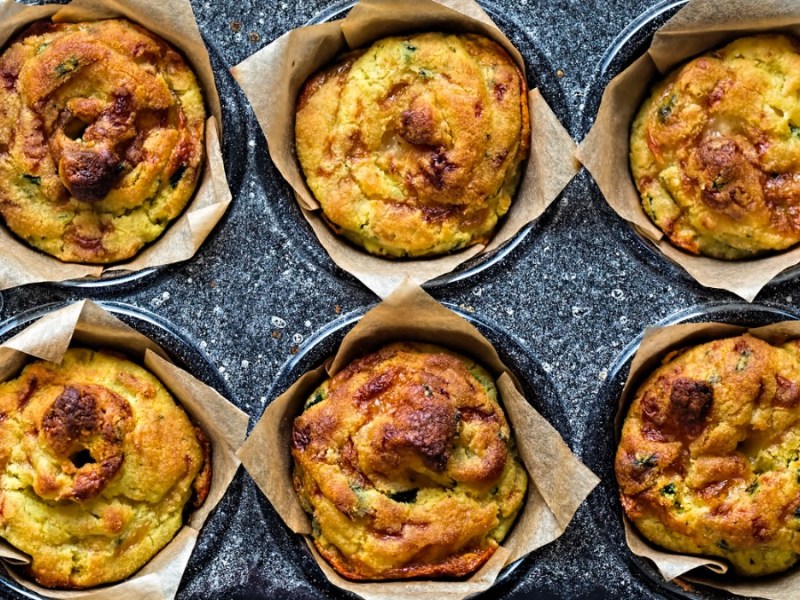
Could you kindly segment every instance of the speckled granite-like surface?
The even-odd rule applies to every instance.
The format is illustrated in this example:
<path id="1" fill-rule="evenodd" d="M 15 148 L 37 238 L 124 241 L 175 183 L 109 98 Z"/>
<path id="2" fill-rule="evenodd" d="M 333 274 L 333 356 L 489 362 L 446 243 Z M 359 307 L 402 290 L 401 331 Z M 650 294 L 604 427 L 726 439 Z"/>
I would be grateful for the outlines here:
<path id="1" fill-rule="evenodd" d="M 228 214 L 193 261 L 165 269 L 129 285 L 103 289 L 37 285 L 4 292 L 3 320 L 43 303 L 84 298 L 124 302 L 149 310 L 174 323 L 208 355 L 229 387 L 231 399 L 256 420 L 268 402 L 282 366 L 322 327 L 376 302 L 377 298 L 342 272 L 323 254 L 270 161 L 259 126 L 226 70 L 289 29 L 303 24 L 331 6 L 326 1 L 192 1 L 215 62 L 226 119 L 226 164 L 233 182 L 234 201 Z M 558 399 L 549 414 L 572 448 L 593 467 L 607 461 L 603 446 L 614 405 L 602 391 L 615 357 L 645 328 L 697 303 L 737 301 L 731 294 L 703 289 L 641 247 L 624 223 L 607 208 L 591 178 L 582 171 L 515 250 L 498 264 L 460 282 L 430 287 L 434 296 L 500 328 L 517 339 L 507 351 L 521 369 L 531 359 L 550 375 Z M 647 0 L 493 0 L 483 3 L 519 47 L 529 66 L 529 81 L 537 84 L 576 140 L 582 139 L 592 120 L 601 88 L 596 74 L 604 52 L 635 17 L 655 4 Z M 309 560 L 301 543 L 286 529 L 246 475 L 239 472 L 234 493 L 212 514 L 183 582 L 178 598 L 338 598 L 346 596 L 330 586 Z M 605 507 L 612 504 L 616 486 L 606 477 L 559 540 L 530 556 L 483 598 L 640 598 L 670 594 L 649 581 L 621 548 L 619 523 Z M 792 280 L 763 290 L 756 302 L 799 312 L 800 294 Z M 277 383 L 279 393 L 288 383 L 283 376 Z M 20 597 L 0 587 L 0 596 Z"/>

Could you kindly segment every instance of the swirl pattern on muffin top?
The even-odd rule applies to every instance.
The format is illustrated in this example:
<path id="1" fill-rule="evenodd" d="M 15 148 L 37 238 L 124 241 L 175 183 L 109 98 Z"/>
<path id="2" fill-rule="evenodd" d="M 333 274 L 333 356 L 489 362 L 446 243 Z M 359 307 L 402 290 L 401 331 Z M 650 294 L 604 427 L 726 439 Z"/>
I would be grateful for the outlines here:
<path id="1" fill-rule="evenodd" d="M 467 575 L 481 566 L 492 555 L 509 530 L 523 502 L 527 485 L 527 474 L 518 457 L 511 431 L 498 400 L 494 381 L 484 369 L 472 361 L 438 347 L 423 344 L 395 343 L 357 360 L 323 384 L 310 396 L 303 413 L 295 420 L 292 437 L 295 486 L 303 508 L 311 514 L 314 545 L 339 573 L 354 580 L 368 580 Z"/>
<path id="2" fill-rule="evenodd" d="M 211 482 L 210 445 L 203 431 L 193 425 L 160 382 L 146 370 L 117 355 L 84 349 L 69 349 L 60 365 L 37 361 L 26 366 L 18 378 L 0 385 L 0 536 L 32 558 L 27 572 L 42 586 L 64 588 L 82 588 L 118 581 L 134 573 L 168 542 L 183 524 L 184 510 L 193 495 L 196 507 L 204 502 Z"/>
<path id="3" fill-rule="evenodd" d="M 781 34 L 742 38 L 686 63 L 657 84 L 640 109 L 632 127 L 630 143 L 631 170 L 646 213 L 674 245 L 688 252 L 723 259 L 743 259 L 789 248 L 800 242 L 800 63 L 800 41 Z"/>
<path id="4" fill-rule="evenodd" d="M 750 335 L 741 336 L 713 341 L 670 354 L 638 389 L 623 426 L 615 466 L 624 511 L 641 533 L 655 544 L 676 552 L 727 558 L 738 574 L 759 575 L 780 572 L 795 564 L 800 556 L 800 352 L 800 340 L 774 346 Z"/>
<path id="5" fill-rule="evenodd" d="M 20 34 L 0 55 L 0 213 L 9 229 L 31 245 L 65 262 L 108 263 L 129 259 L 157 237 L 179 215 L 194 192 L 203 162 L 205 114 L 203 99 L 194 74 L 181 55 L 159 38 L 129 21 L 118 19 L 84 23 L 36 22 Z"/>
<path id="6" fill-rule="evenodd" d="M 371 253 L 391 257 L 439 255 L 490 239 L 499 219 L 509 210 L 531 144 L 526 81 L 516 64 L 496 42 L 474 34 L 425 33 L 406 37 L 384 38 L 369 48 L 346 55 L 342 61 L 310 78 L 297 100 L 296 129 L 297 155 L 310 188 L 334 230 Z"/>

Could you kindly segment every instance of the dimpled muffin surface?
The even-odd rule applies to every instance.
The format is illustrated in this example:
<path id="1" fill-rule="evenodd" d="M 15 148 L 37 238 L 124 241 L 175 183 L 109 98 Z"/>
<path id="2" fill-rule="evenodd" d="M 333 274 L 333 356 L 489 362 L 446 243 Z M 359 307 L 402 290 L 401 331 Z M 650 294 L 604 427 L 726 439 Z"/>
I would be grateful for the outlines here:
<path id="1" fill-rule="evenodd" d="M 84 349 L 69 349 L 60 365 L 44 362 L 29 363 L 18 378 L 0 385 L 0 536 L 32 558 L 27 572 L 42 586 L 62 588 L 82 588 L 117 581 L 134 573 L 171 540 L 183 523 L 184 508 L 194 495 L 195 506 L 203 503 L 210 484 L 210 446 L 202 431 L 194 426 L 158 380 L 146 370 L 116 355 Z"/>
<path id="2" fill-rule="evenodd" d="M 531 142 L 525 79 L 514 62 L 500 46 L 483 36 L 427 33 L 407 37 L 392 37 L 377 41 L 368 49 L 352 53 L 335 65 L 309 79 L 298 98 L 296 120 L 296 149 L 306 180 L 333 229 L 372 254 L 394 257 L 433 256 L 488 241 L 498 221 L 509 210 Z"/>
<path id="3" fill-rule="evenodd" d="M 740 575 L 763 575 L 782 571 L 795 564 L 800 554 L 800 344 L 795 340 L 776 347 L 747 334 L 703 344 L 669 355 L 638 389 L 624 424 L 615 464 L 624 511 L 641 533 L 655 544 L 679 553 L 706 555 L 726 559 Z"/>
<path id="4" fill-rule="evenodd" d="M 303 508 L 312 515 L 312 533 L 317 549 L 341 575 L 357 580 L 468 575 L 479 567 L 492 555 L 509 530 L 524 500 L 528 476 L 522 467 L 491 376 L 476 363 L 435 346 L 397 342 L 356 361 L 324 383 L 310 397 L 302 414 L 295 420 L 292 441 L 295 486 Z"/>
<path id="5" fill-rule="evenodd" d="M 692 253 L 722 259 L 743 259 L 789 248 L 800 241 L 800 44 L 797 39 L 779 35 L 763 35 L 739 39 L 720 49 L 691 60 L 654 87 L 633 124 L 630 144 L 632 173 L 646 213 L 675 246 Z"/>
<path id="6" fill-rule="evenodd" d="M 181 56 L 162 40 L 138 26 L 122 19 L 82 23 L 37 22 L 21 33 L 0 55 L 0 214 L 11 231 L 31 245 L 65 262 L 108 263 L 129 259 L 160 234 L 179 215 L 195 190 L 203 159 L 205 108 L 194 74 Z"/>

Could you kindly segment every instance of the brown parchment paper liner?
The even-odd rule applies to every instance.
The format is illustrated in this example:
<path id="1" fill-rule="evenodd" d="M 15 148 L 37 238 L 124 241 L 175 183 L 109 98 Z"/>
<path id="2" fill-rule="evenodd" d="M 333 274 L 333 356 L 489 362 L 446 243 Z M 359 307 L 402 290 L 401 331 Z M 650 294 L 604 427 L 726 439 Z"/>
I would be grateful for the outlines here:
<path id="1" fill-rule="evenodd" d="M 106 267 L 94 265 L 66 263 L 36 250 L 19 240 L 5 226 L 0 226 L 0 290 L 31 283 L 101 276 L 106 271 L 136 271 L 190 259 L 223 215 L 232 199 L 224 169 L 219 137 L 222 120 L 220 102 L 208 54 L 188 0 L 74 0 L 68 5 L 27 6 L 11 0 L 0 0 L 0 49 L 23 27 L 34 21 L 53 17 L 53 21 L 76 21 L 123 17 L 140 24 L 180 49 L 193 68 L 199 80 L 210 116 L 206 123 L 206 143 L 203 169 L 194 195 L 181 216 L 169 226 L 159 238 L 126 263 Z"/>
<path id="2" fill-rule="evenodd" d="M 22 577 L 13 570 L 13 566 L 29 562 L 27 556 L 0 539 L 0 559 L 13 580 L 26 588 L 47 598 L 94 600 L 168 600 L 174 598 L 201 528 L 209 514 L 222 498 L 240 464 L 235 454 L 245 439 L 249 417 L 226 400 L 218 393 L 169 361 L 163 348 L 87 299 L 46 315 L 0 346 L 0 381 L 14 377 L 25 363 L 34 358 L 60 363 L 67 348 L 72 344 L 121 350 L 144 364 L 172 393 L 195 422 L 202 427 L 212 443 L 212 480 L 209 494 L 204 504 L 190 515 L 187 522 L 174 538 L 137 573 L 121 583 L 79 591 L 61 591 L 44 588 Z"/>
<path id="3" fill-rule="evenodd" d="M 336 354 L 322 366 L 304 375 L 285 392 L 270 404 L 238 454 L 247 470 L 290 529 L 304 536 L 320 568 L 333 584 L 369 600 L 457 600 L 489 588 L 503 567 L 557 538 L 563 533 L 578 507 L 599 481 L 573 454 L 557 432 L 523 397 L 519 386 L 490 343 L 472 325 L 441 305 L 415 285 L 405 283 L 380 304 L 368 312 L 345 337 Z M 292 424 L 310 393 L 326 378 L 335 374 L 356 358 L 383 345 L 400 340 L 425 342 L 444 346 L 476 359 L 496 377 L 501 397 L 515 436 L 520 455 L 530 476 L 526 501 L 510 534 L 489 561 L 469 579 L 460 582 L 428 581 L 358 583 L 342 578 L 317 553 L 310 539 L 310 523 L 294 492 L 290 446 Z"/>
<path id="4" fill-rule="evenodd" d="M 761 259 L 729 261 L 691 255 L 674 247 L 645 214 L 629 168 L 629 144 L 630 126 L 640 105 L 647 95 L 654 80 L 666 74 L 688 58 L 719 46 L 733 38 L 764 31 L 782 31 L 800 36 L 800 3 L 777 0 L 692 0 L 656 33 L 647 52 L 611 81 L 604 93 L 595 124 L 579 147 L 577 157 L 593 176 L 608 203 L 620 217 L 630 222 L 643 235 L 654 243 L 663 254 L 684 269 L 703 286 L 727 290 L 749 301 L 753 300 L 762 288 L 780 272 L 800 262 L 800 247 Z"/>
<path id="5" fill-rule="evenodd" d="M 716 323 L 681 324 L 660 328 L 648 328 L 632 362 L 629 374 L 620 397 L 616 419 L 616 437 L 618 441 L 622 424 L 637 388 L 660 364 L 664 356 L 670 351 L 712 340 L 735 336 L 747 332 L 772 344 L 779 344 L 791 339 L 800 338 L 800 321 L 785 321 L 767 326 L 749 329 L 745 327 Z M 643 538 L 627 518 L 623 517 L 626 542 L 633 554 L 652 560 L 666 581 L 680 577 L 685 580 L 728 591 L 737 595 L 752 596 L 774 600 L 796 600 L 800 586 L 800 570 L 796 567 L 789 570 L 787 574 L 763 578 L 748 579 L 739 577 L 729 583 L 719 578 L 712 579 L 703 576 L 705 568 L 721 576 L 728 572 L 728 563 L 710 558 L 678 554 L 656 548 Z"/>
<path id="6" fill-rule="evenodd" d="M 309 76 L 328 64 L 343 51 L 364 46 L 380 38 L 415 31 L 447 30 L 480 33 L 501 44 L 524 72 L 524 63 L 520 54 L 475 1 L 468 0 L 364 0 L 353 8 L 345 19 L 296 29 L 285 34 L 232 69 L 232 73 L 243 89 L 265 134 L 272 160 L 293 190 L 303 212 L 320 242 L 336 264 L 357 278 L 380 297 L 385 297 L 405 279 L 421 284 L 451 271 L 477 254 L 494 250 L 514 236 L 520 229 L 540 216 L 577 172 L 578 166 L 574 158 L 575 143 L 537 90 L 529 92 L 531 127 L 531 154 L 510 209 L 488 245 L 472 247 L 457 253 L 437 258 L 392 260 L 373 256 L 349 244 L 331 231 L 322 218 L 320 206 L 307 186 L 295 154 L 295 102 L 300 89 Z"/>

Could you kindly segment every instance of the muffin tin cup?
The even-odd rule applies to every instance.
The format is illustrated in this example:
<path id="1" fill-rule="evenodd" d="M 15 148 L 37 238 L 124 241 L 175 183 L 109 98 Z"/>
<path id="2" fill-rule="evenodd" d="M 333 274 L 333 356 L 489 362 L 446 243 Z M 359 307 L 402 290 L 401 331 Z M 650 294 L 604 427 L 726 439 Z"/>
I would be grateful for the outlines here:
<path id="1" fill-rule="evenodd" d="M 215 76 L 217 90 L 220 95 L 222 123 L 221 149 L 228 186 L 233 197 L 240 195 L 249 159 L 250 148 L 247 144 L 247 112 L 244 98 L 240 89 L 233 79 L 220 53 L 208 39 L 203 37 Z M 168 266 L 158 266 L 135 271 L 107 269 L 99 276 L 65 280 L 51 283 L 56 287 L 97 292 L 118 292 L 131 290 L 155 280 Z M 223 224 L 219 223 L 214 228 L 207 239 L 206 244 L 212 243 Z"/>
<path id="2" fill-rule="evenodd" d="M 271 159 L 295 195 L 297 205 L 287 211 L 288 198 L 277 200 L 274 209 L 277 220 L 286 220 L 287 213 L 293 215 L 288 227 L 297 229 L 298 214 L 303 216 L 322 247 L 319 252 L 381 297 L 385 297 L 406 279 L 418 284 L 437 279 L 460 268 L 467 272 L 483 264 L 482 252 L 490 259 L 543 214 L 576 173 L 573 157 L 574 143 L 538 89 L 529 94 L 532 131 L 532 150 L 511 208 L 498 227 L 493 238 L 485 248 L 474 246 L 454 254 L 431 258 L 389 260 L 371 255 L 334 234 L 321 215 L 318 204 L 306 185 L 294 151 L 294 111 L 297 94 L 306 78 L 327 64 L 342 51 L 367 44 L 380 37 L 413 31 L 444 30 L 482 33 L 500 43 L 524 70 L 524 62 L 515 47 L 475 2 L 459 3 L 460 12 L 434 2 L 415 2 L 412 8 L 401 0 L 392 0 L 393 4 L 364 0 L 342 20 L 328 20 L 317 25 L 292 30 L 232 69 L 248 97 L 268 142 Z M 347 12 L 349 5 L 343 3 L 324 13 L 324 19 L 334 19 Z M 516 39 L 529 41 L 517 32 Z M 323 257 L 321 262 L 330 268 L 330 263 Z M 498 258 L 507 255 L 508 249 L 500 253 Z"/>
<path id="3" fill-rule="evenodd" d="M 602 58 L 597 72 L 589 86 L 590 91 L 587 95 L 587 105 L 581 127 L 584 132 L 589 130 L 597 114 L 603 92 L 610 81 L 646 52 L 656 31 L 682 7 L 686 4 L 687 0 L 666 0 L 657 4 L 636 18 L 619 34 L 606 51 Z M 676 282 L 689 289 L 695 289 L 697 282 L 679 264 L 663 254 L 651 239 L 634 226 L 626 227 L 619 227 L 618 215 L 612 213 L 608 206 L 600 213 L 606 223 L 607 229 L 619 235 L 627 253 L 641 263 L 652 274 L 667 282 Z M 766 287 L 780 284 L 795 279 L 800 273 L 800 264 L 786 269 L 774 277 Z"/>
<path id="4" fill-rule="evenodd" d="M 724 581 L 702 569 L 667 582 L 651 560 L 634 554 L 628 546 L 623 525 L 623 515 L 614 468 L 619 432 L 629 404 L 619 405 L 626 385 L 634 391 L 640 380 L 628 382 L 630 368 L 646 334 L 639 334 L 619 355 L 607 370 L 607 377 L 599 393 L 599 409 L 595 427 L 588 429 L 582 443 L 584 461 L 604 482 L 595 493 L 590 506 L 595 525 L 604 537 L 609 548 L 621 561 L 631 566 L 632 573 L 655 592 L 669 598 L 689 598 L 697 600 L 718 600 L 732 597 L 732 592 L 712 586 Z M 658 329 L 682 324 L 718 323 L 739 327 L 725 335 L 734 335 L 750 328 L 760 327 L 786 321 L 796 321 L 800 315 L 792 310 L 778 305 L 769 305 L 715 302 L 691 307 L 669 316 L 655 325 Z M 758 584 L 771 579 L 758 578 L 754 580 L 727 575 L 724 580 L 740 585 Z M 708 335 L 686 331 L 685 344 L 700 343 L 709 339 Z M 735 595 L 740 597 L 759 596 L 752 591 L 742 587 Z M 797 576 L 798 571 L 796 567 L 789 572 Z M 710 585 L 699 583 L 699 579 L 706 580 Z"/>
<path id="5" fill-rule="evenodd" d="M 203 89 L 209 114 L 206 124 L 204 165 L 194 193 L 180 216 L 171 223 L 157 239 L 124 263 L 107 267 L 96 265 L 63 262 L 29 246 L 4 227 L 0 227 L 0 244 L 6 263 L 0 274 L 0 290 L 30 283 L 76 281 L 68 285 L 83 287 L 115 285 L 119 278 L 123 285 L 152 274 L 152 268 L 190 259 L 225 213 L 232 197 L 226 176 L 222 151 L 220 125 L 223 121 L 219 97 L 209 54 L 201 36 L 188 0 L 167 0 L 156 7 L 145 0 L 118 1 L 74 0 L 66 5 L 52 4 L 40 6 L 26 6 L 10 0 L 4 0 L 0 5 L 0 48 L 22 28 L 35 21 L 52 17 L 65 21 L 101 19 L 116 17 L 128 18 L 167 40 L 181 51 L 193 68 Z"/>
<path id="6" fill-rule="evenodd" d="M 194 548 L 200 549 L 191 556 L 194 563 L 208 561 L 215 553 L 214 541 L 224 530 L 224 524 L 215 524 L 213 518 L 204 526 L 212 511 L 227 510 L 241 495 L 242 477 L 233 479 L 240 463 L 234 454 L 244 440 L 249 420 L 246 415 L 230 403 L 212 387 L 189 374 L 185 368 L 226 393 L 228 387 L 205 355 L 183 334 L 168 322 L 147 311 L 120 303 L 95 303 L 83 301 L 72 304 L 51 304 L 32 309 L 0 323 L 0 374 L 4 380 L 11 378 L 33 357 L 58 362 L 68 347 L 75 345 L 112 349 L 124 353 L 156 375 L 209 437 L 212 445 L 212 483 L 204 505 L 189 514 L 185 523 L 172 540 L 135 574 L 120 583 L 78 591 L 52 590 L 40 587 L 10 571 L 5 560 L 6 574 L 0 575 L 0 583 L 17 592 L 31 598 L 80 598 L 88 595 L 97 600 L 128 594 L 167 599 L 174 597 Z M 21 555 L 3 542 L 0 555 L 8 558 Z"/>
<path id="7" fill-rule="evenodd" d="M 526 59 L 528 88 L 539 90 L 562 124 L 570 131 L 573 117 L 556 74 L 556 69 L 523 26 L 512 19 L 493 3 L 481 2 L 481 6 Z M 462 281 L 491 269 L 510 257 L 517 248 L 524 247 L 526 238 L 537 235 L 547 224 L 553 209 L 549 209 L 545 214 L 523 228 L 510 239 L 493 250 L 481 253 L 463 262 L 450 272 L 425 282 L 424 289 L 435 289 Z M 285 220 L 284 228 L 304 227 L 303 235 L 310 239 L 314 234 L 306 222 L 299 207 L 289 191 L 285 197 L 275 201 L 286 205 L 275 211 L 275 218 Z M 333 4 L 304 24 L 308 26 L 343 19 L 356 2 L 348 0 Z M 337 267 L 323 248 L 312 243 L 301 245 L 316 264 L 338 277 L 350 275 Z"/>
<path id="8" fill-rule="evenodd" d="M 594 178 L 609 206 L 631 226 L 623 234 L 630 252 L 656 272 L 666 267 L 669 275 L 684 283 L 693 281 L 703 286 L 727 290 L 750 302 L 766 284 L 796 276 L 800 262 L 800 246 L 759 259 L 728 261 L 692 255 L 673 246 L 645 214 L 629 168 L 629 127 L 653 80 L 666 74 L 686 59 L 719 46 L 730 39 L 753 33 L 778 30 L 800 32 L 800 9 L 776 4 L 765 5 L 754 0 L 726 4 L 723 8 L 712 0 L 693 0 L 683 6 L 683 2 L 662 2 L 640 16 L 617 38 L 602 60 L 599 72 L 591 87 L 595 99 L 602 95 L 594 124 L 579 148 L 577 156 Z M 615 228 L 613 217 L 607 215 L 611 228 Z"/>
<path id="9" fill-rule="evenodd" d="M 319 572 L 311 566 L 315 562 L 331 584 L 366 598 L 413 598 L 423 593 L 455 599 L 482 592 L 495 583 L 508 577 L 521 559 L 537 548 L 559 537 L 577 508 L 598 480 L 572 454 L 561 438 L 569 432 L 551 381 L 539 363 L 525 352 L 511 335 L 486 322 L 443 307 L 418 288 L 407 286 L 399 290 L 383 303 L 367 311 L 359 311 L 333 323 L 303 345 L 298 354 L 285 365 L 270 391 L 270 397 L 280 394 L 265 411 L 239 455 L 245 467 L 267 497 L 261 502 L 265 520 L 277 523 L 278 516 L 295 533 L 310 535 L 308 519 L 295 497 L 291 477 L 290 437 L 293 418 L 299 413 L 308 394 L 329 374 L 337 372 L 359 356 L 393 341 L 415 341 L 438 344 L 472 357 L 498 377 L 499 390 L 523 460 L 530 476 L 528 496 L 510 535 L 482 569 L 467 580 L 354 583 L 341 578 L 317 555 L 309 538 L 305 538 L 313 557 L 309 557 L 297 535 L 293 550 L 309 576 Z M 554 495 L 556 480 L 567 483 Z M 516 380 L 515 374 L 524 374 L 523 383 Z M 539 413 L 524 398 L 532 399 Z M 546 465 L 542 464 L 545 456 L 551 457 Z"/>

